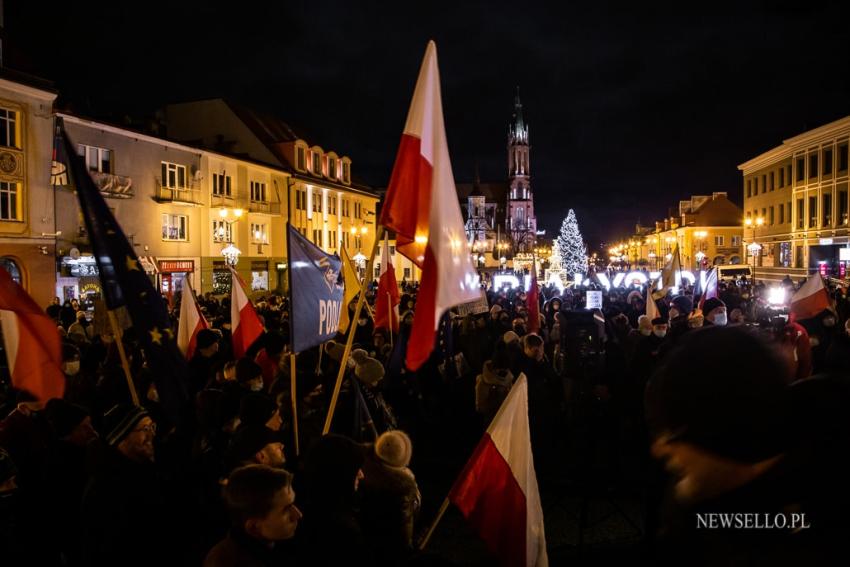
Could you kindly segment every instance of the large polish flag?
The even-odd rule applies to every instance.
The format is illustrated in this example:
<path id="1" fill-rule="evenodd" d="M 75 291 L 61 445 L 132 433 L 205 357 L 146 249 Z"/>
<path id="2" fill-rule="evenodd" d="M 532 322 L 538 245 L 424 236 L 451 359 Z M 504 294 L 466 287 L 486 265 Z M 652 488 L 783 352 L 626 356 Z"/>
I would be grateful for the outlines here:
<path id="1" fill-rule="evenodd" d="M 797 320 L 812 318 L 816 316 L 824 310 L 830 308 L 830 302 L 820 274 L 816 273 L 809 277 L 805 284 L 798 290 L 792 298 L 790 304 L 790 310 L 795 316 Z"/>
<path id="2" fill-rule="evenodd" d="M 198 331 L 209 327 L 208 323 L 198 307 L 197 303 L 188 278 L 184 280 L 181 301 L 181 306 L 178 324 L 177 343 L 180 350 L 187 359 L 191 359 L 195 352 Z"/>
<path id="3" fill-rule="evenodd" d="M 235 271 L 231 269 L 232 276 L 231 321 L 232 344 L 235 358 L 242 358 L 255 340 L 261 336 L 264 330 L 258 316 L 243 287 L 244 283 Z"/>
<path id="4" fill-rule="evenodd" d="M 707 299 L 714 298 L 719 298 L 717 268 L 715 267 L 707 274 L 705 285 L 699 304 L 699 309 L 702 310 L 704 304 Z"/>
<path id="5" fill-rule="evenodd" d="M 0 268 L 0 324 L 7 361 L 13 386 L 18 389 L 27 391 L 42 401 L 64 397 L 65 378 L 62 369 L 62 355 L 61 342 L 57 329 L 57 325 L 11 277 L 4 269 Z"/>
<path id="6" fill-rule="evenodd" d="M 480 295 L 478 277 L 472 265 L 450 161 L 443 117 L 439 74 L 435 44 L 430 40 L 423 59 L 381 215 L 381 224 L 396 232 L 398 251 L 422 268 L 422 278 L 416 304 L 413 326 L 408 344 L 406 363 L 411 370 L 416 370 L 427 360 L 434 347 L 438 323 L 443 313 L 453 306 L 478 299 Z"/>
<path id="7" fill-rule="evenodd" d="M 450 492 L 449 500 L 458 507 L 501 564 L 507 566 L 546 567 L 548 563 L 542 510 L 531 449 L 528 416 L 528 393 L 526 376 L 521 373 Z"/>
<path id="8" fill-rule="evenodd" d="M 374 327 L 388 329 L 395 333 L 399 332 L 399 309 L 400 297 L 394 268 L 391 261 L 388 243 L 388 235 L 386 233 L 382 244 L 379 282 L 375 304 Z"/>

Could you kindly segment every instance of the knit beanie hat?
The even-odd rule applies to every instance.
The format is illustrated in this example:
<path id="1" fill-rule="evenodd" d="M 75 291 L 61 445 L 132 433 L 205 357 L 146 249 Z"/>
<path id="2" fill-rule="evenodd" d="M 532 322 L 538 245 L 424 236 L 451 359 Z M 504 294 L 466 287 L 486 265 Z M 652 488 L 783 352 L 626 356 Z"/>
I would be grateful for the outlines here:
<path id="1" fill-rule="evenodd" d="M 132 431 L 136 424 L 149 414 L 144 408 L 128 404 L 118 404 L 109 410 L 104 416 L 103 422 L 106 435 L 106 440 L 109 445 L 113 446 L 117 444 L 122 440 Z"/>
<path id="2" fill-rule="evenodd" d="M 412 455 L 412 443 L 408 435 L 402 431 L 398 430 L 391 430 L 385 432 L 379 436 L 375 443 L 374 450 L 377 457 L 384 463 L 390 466 L 400 468 L 409 466 Z"/>
<path id="3" fill-rule="evenodd" d="M 252 393 L 245 396 L 241 402 L 239 415 L 240 423 L 245 426 L 252 425 L 260 425 L 264 426 L 278 408 L 277 404 L 267 395 L 260 393 Z"/>
<path id="4" fill-rule="evenodd" d="M 339 342 L 333 341 L 328 341 L 325 345 L 325 352 L 328 356 L 328 357 L 337 362 L 340 362 L 344 353 L 345 346 Z"/>
<path id="5" fill-rule="evenodd" d="M 217 333 L 210 329 L 203 329 L 198 332 L 196 339 L 196 344 L 198 349 L 203 349 L 207 348 L 218 341 L 219 337 Z"/>
<path id="6" fill-rule="evenodd" d="M 374 386 L 385 376 L 385 370 L 382 364 L 374 358 L 366 357 L 363 361 L 356 364 L 355 369 L 355 375 L 360 381 L 369 386 Z"/>
<path id="7" fill-rule="evenodd" d="M 506 331 L 503 336 L 502 339 L 504 343 L 509 344 L 513 342 L 519 342 L 520 338 L 518 334 L 513 331 Z"/>
<path id="8" fill-rule="evenodd" d="M 703 448 L 718 455 L 742 462 L 757 462 L 782 452 L 788 437 L 788 424 L 792 422 L 789 413 L 789 391 L 786 385 L 787 370 L 770 346 L 754 335 L 739 327 L 710 326 L 685 334 L 678 348 L 671 352 L 650 380 L 645 394 L 647 419 L 651 429 L 657 433 L 670 432 L 680 440 Z"/>
<path id="9" fill-rule="evenodd" d="M 246 461 L 252 460 L 254 455 L 268 445 L 272 443 L 280 442 L 279 435 L 274 431 L 263 425 L 252 424 L 241 427 L 237 430 L 232 439 L 229 449 L 228 454 L 234 466 Z"/>
<path id="10" fill-rule="evenodd" d="M 236 379 L 240 384 L 244 384 L 262 376 L 262 368 L 251 359 L 244 357 L 237 361 L 236 368 Z"/>
<path id="11" fill-rule="evenodd" d="M 350 354 L 350 359 L 353 360 L 355 364 L 361 364 L 369 358 L 368 353 L 366 350 L 358 348 L 359 349 L 353 349 Z"/>
<path id="12" fill-rule="evenodd" d="M 715 309 L 721 307 L 726 307 L 725 303 L 721 300 L 715 297 L 713 297 L 708 299 L 704 302 L 702 312 L 707 316 Z"/>
<path id="13" fill-rule="evenodd" d="M 75 428 L 82 423 L 85 418 L 89 416 L 89 412 L 84 408 L 60 398 L 55 398 L 48 401 L 45 408 L 45 415 L 57 438 L 61 439 L 72 433 Z"/>
<path id="14" fill-rule="evenodd" d="M 692 299 L 684 295 L 680 295 L 673 298 L 671 304 L 671 308 L 674 307 L 680 312 L 680 315 L 689 315 L 693 310 L 693 303 Z"/>

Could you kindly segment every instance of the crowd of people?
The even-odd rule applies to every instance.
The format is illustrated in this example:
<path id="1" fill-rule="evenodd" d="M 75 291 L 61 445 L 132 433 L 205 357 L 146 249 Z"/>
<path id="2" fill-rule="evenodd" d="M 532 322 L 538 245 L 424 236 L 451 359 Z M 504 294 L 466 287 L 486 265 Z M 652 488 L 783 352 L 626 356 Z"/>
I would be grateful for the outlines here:
<path id="1" fill-rule="evenodd" d="M 345 336 L 298 355 L 294 377 L 289 360 L 289 305 L 286 297 L 270 293 L 254 301 L 265 331 L 243 358 L 235 359 L 230 346 L 229 299 L 206 294 L 197 300 L 211 328 L 199 331 L 184 386 L 189 396 L 179 425 L 167 419 L 132 327 L 120 337 L 140 404 L 133 404 L 114 335 L 71 301 L 46 307 L 61 334 L 65 396 L 45 403 L 12 388 L 5 369 L 0 412 L 0 555 L 12 565 L 345 565 L 453 564 L 451 558 L 417 550 L 417 543 L 432 518 L 423 513 L 424 501 L 440 501 L 520 374 L 527 376 L 532 449 L 544 507 L 566 491 L 616 490 L 627 484 L 641 487 L 640 549 L 646 558 L 672 564 L 724 564 L 729 558 L 748 564 L 770 559 L 809 558 L 829 547 L 847 523 L 841 512 L 850 500 L 843 467 L 850 430 L 842 411 L 850 397 L 850 303 L 843 288 L 830 288 L 831 307 L 804 321 L 767 302 L 765 285 L 722 281 L 718 296 L 700 302 L 690 287 L 656 300 L 638 287 L 604 290 L 603 309 L 585 310 L 586 288 L 540 288 L 536 310 L 524 289 L 486 290 L 487 311 L 445 314 L 432 358 L 415 373 L 405 369 L 404 358 L 416 306 L 417 285 L 402 284 L 399 331 L 376 329 L 369 309 L 353 320 L 354 348 L 343 362 Z M 697 530 L 694 514 L 708 512 L 801 513 L 811 529 L 775 530 L 754 540 L 738 533 Z M 329 434 L 321 433 L 341 364 L 344 378 Z M 656 301 L 657 317 L 647 317 L 646 301 Z M 420 487 L 438 487 L 439 494 L 424 494 Z M 798 286 L 786 279 L 789 295 Z M 374 284 L 366 298 L 374 305 Z"/>

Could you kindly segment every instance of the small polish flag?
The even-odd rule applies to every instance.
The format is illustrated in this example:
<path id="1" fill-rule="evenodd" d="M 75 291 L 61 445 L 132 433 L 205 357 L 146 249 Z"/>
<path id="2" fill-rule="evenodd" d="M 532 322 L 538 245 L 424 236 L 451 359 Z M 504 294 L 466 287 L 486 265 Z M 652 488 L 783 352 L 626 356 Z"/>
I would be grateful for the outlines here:
<path id="1" fill-rule="evenodd" d="M 0 268 L 0 324 L 7 361 L 13 386 L 18 389 L 27 391 L 42 401 L 64 397 L 65 378 L 62 369 L 62 354 L 61 343 L 56 324 L 35 302 L 20 285 L 18 285 L 4 269 Z"/>
<path id="2" fill-rule="evenodd" d="M 790 304 L 790 312 L 795 315 L 797 320 L 808 319 L 816 316 L 824 310 L 830 308 L 830 302 L 820 274 L 816 273 L 810 276 L 806 282 L 795 294 L 792 298 Z"/>
<path id="3" fill-rule="evenodd" d="M 189 361 L 193 356 L 195 351 L 197 335 L 200 330 L 209 328 L 208 322 L 200 311 L 188 278 L 184 282 L 181 299 L 181 305 L 178 325 L 177 344 L 180 350 Z"/>
<path id="4" fill-rule="evenodd" d="M 502 565 L 509 566 L 544 567 L 548 565 L 543 516 L 531 449 L 528 415 L 528 390 L 526 375 L 521 373 L 449 494 L 449 500 L 457 506 Z"/>
<path id="5" fill-rule="evenodd" d="M 399 309 L 400 299 L 397 281 L 395 275 L 395 271 L 390 258 L 387 233 L 381 249 L 381 260 L 379 282 L 375 304 L 374 325 L 376 329 L 380 328 L 389 329 L 394 333 L 399 332 Z"/>
<path id="6" fill-rule="evenodd" d="M 244 289 L 242 280 L 231 267 L 232 278 L 231 321 L 232 344 L 235 358 L 242 358 L 255 340 L 261 336 L 264 330 L 259 318 Z"/>
<path id="7" fill-rule="evenodd" d="M 422 268 L 422 276 L 405 363 L 410 370 L 417 370 L 429 357 L 435 345 L 438 324 L 443 313 L 453 306 L 478 299 L 480 295 L 478 276 L 472 264 L 450 161 L 443 115 L 436 45 L 430 40 L 423 59 L 383 207 L 380 221 L 383 226 L 396 232 L 397 250 Z"/>

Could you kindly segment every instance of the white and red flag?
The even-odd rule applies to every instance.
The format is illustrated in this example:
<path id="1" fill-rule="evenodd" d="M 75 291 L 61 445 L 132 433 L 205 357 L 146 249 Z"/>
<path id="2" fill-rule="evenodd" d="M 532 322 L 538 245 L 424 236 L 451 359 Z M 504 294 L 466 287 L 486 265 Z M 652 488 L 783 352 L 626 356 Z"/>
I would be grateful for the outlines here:
<path id="1" fill-rule="evenodd" d="M 396 232 L 398 251 L 423 269 L 406 360 L 407 367 L 415 371 L 427 360 L 434 347 L 439 319 L 445 311 L 456 305 L 478 299 L 480 292 L 477 273 L 472 265 L 449 156 L 442 108 L 440 82 L 435 43 L 430 40 L 422 63 L 380 219 L 382 225 Z"/>
<path id="2" fill-rule="evenodd" d="M 52 398 L 62 398 L 64 393 L 65 379 L 62 369 L 62 354 L 61 341 L 57 329 L 57 325 L 11 277 L 4 269 L 0 268 L 0 324 L 7 361 L 13 386 L 20 390 L 26 390 L 40 400 L 46 401 Z"/>
<path id="3" fill-rule="evenodd" d="M 374 325 L 376 329 L 380 328 L 389 329 L 394 333 L 399 332 L 399 312 L 400 296 L 394 268 L 391 261 L 388 242 L 388 236 L 386 233 L 381 249 L 380 272 L 376 301 L 375 302 Z"/>
<path id="4" fill-rule="evenodd" d="M 528 331 L 532 333 L 539 333 L 540 329 L 539 298 L 539 292 L 536 275 L 537 270 L 536 265 L 536 259 L 533 264 L 529 290 L 526 297 L 526 301 L 528 313 Z"/>
<path id="5" fill-rule="evenodd" d="M 183 285 L 177 335 L 177 345 L 186 358 L 190 360 L 193 356 L 196 348 L 197 335 L 200 330 L 209 328 L 208 323 L 200 310 L 196 300 L 188 278 L 186 278 Z"/>
<path id="6" fill-rule="evenodd" d="M 704 304 L 707 299 L 714 298 L 719 298 L 718 287 L 718 279 L 717 268 L 715 267 L 707 273 L 705 284 L 699 304 L 699 309 L 702 310 Z"/>
<path id="7" fill-rule="evenodd" d="M 449 494 L 449 500 L 457 506 L 502 565 L 509 566 L 544 567 L 548 565 L 542 509 L 532 455 L 528 417 L 528 390 L 526 376 L 521 373 Z"/>
<path id="8" fill-rule="evenodd" d="M 255 340 L 261 336 L 264 330 L 259 318 L 244 289 L 244 282 L 231 267 L 232 278 L 231 321 L 232 344 L 235 358 L 242 358 Z"/>
<path id="9" fill-rule="evenodd" d="M 797 320 L 806 319 L 816 316 L 824 310 L 830 308 L 830 302 L 820 274 L 816 273 L 811 275 L 803 286 L 795 293 L 790 302 L 790 312 L 795 315 Z"/>

